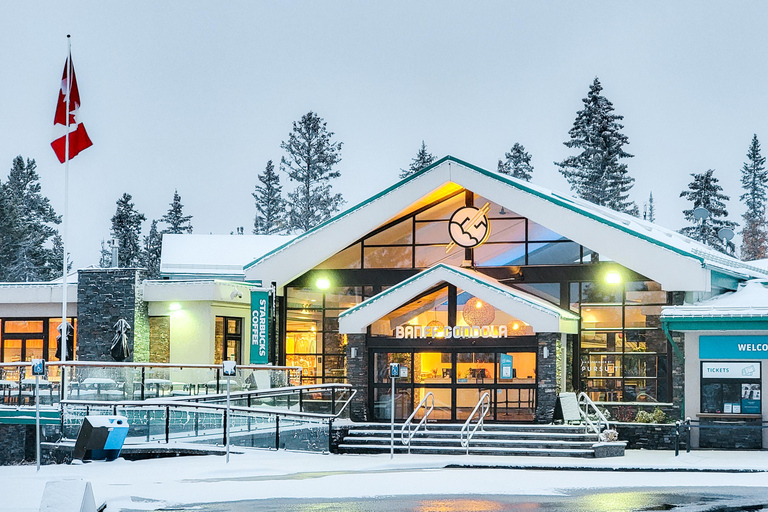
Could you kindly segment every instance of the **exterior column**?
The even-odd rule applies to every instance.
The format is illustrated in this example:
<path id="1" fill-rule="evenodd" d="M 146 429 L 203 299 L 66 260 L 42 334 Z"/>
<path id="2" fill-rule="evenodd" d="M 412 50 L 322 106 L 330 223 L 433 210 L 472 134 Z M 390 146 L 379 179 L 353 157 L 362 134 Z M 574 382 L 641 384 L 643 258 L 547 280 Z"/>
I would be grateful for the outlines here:
<path id="1" fill-rule="evenodd" d="M 537 396 L 535 418 L 535 423 L 550 423 L 553 417 L 555 404 L 558 392 L 557 383 L 557 356 L 556 351 L 558 339 L 560 338 L 559 333 L 540 333 L 536 335 L 537 339 L 537 373 L 536 377 L 537 391 Z"/>
<path id="2" fill-rule="evenodd" d="M 367 411 L 369 389 L 368 386 L 368 355 L 366 339 L 366 334 L 347 334 L 346 357 L 346 366 L 347 380 L 358 392 L 350 404 L 350 417 L 353 421 L 362 422 L 368 421 L 368 409 Z"/>

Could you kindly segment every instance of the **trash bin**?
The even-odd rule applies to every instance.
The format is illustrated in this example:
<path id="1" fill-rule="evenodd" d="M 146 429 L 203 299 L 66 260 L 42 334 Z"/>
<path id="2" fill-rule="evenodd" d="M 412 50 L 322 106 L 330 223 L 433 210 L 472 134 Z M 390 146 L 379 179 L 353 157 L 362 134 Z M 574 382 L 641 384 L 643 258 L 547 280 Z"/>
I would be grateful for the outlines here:
<path id="1" fill-rule="evenodd" d="M 106 415 L 85 416 L 76 440 L 73 458 L 84 460 L 114 460 L 119 456 L 129 429 L 127 418 L 123 416 Z"/>

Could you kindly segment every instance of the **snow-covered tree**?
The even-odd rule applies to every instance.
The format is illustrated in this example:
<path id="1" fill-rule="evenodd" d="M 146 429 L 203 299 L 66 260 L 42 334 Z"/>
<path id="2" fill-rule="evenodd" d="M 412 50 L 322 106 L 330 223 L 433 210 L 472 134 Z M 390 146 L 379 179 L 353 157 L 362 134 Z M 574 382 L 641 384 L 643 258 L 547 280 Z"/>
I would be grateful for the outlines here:
<path id="1" fill-rule="evenodd" d="M 274 168 L 272 160 L 269 160 L 266 165 L 265 172 L 257 176 L 262 185 L 255 185 L 255 192 L 251 193 L 255 201 L 256 212 L 254 220 L 254 225 L 253 234 L 275 234 L 284 231 L 286 227 L 285 214 L 285 202 L 281 195 L 282 188 L 280 184 L 279 177 Z"/>
<path id="2" fill-rule="evenodd" d="M 400 179 L 403 179 L 422 170 L 432 164 L 435 160 L 435 156 L 428 152 L 424 141 L 422 141 L 421 147 L 418 151 L 416 157 L 412 159 L 412 161 L 408 169 L 401 169 Z"/>
<path id="3" fill-rule="evenodd" d="M 649 200 L 644 204 L 643 213 L 643 219 L 653 223 L 655 220 L 655 204 L 652 193 L 651 191 L 649 195 Z"/>
<path id="4" fill-rule="evenodd" d="M 157 229 L 158 220 L 152 220 L 150 231 L 148 235 L 144 237 L 143 244 L 142 258 L 143 262 L 143 267 L 147 269 L 147 277 L 150 279 L 158 279 L 160 276 L 160 266 L 162 243 L 162 233 Z"/>
<path id="5" fill-rule="evenodd" d="M 725 253 L 731 252 L 736 248 L 732 242 L 724 243 L 718 236 L 719 230 L 723 228 L 735 229 L 737 223 L 726 220 L 728 216 L 725 203 L 730 198 L 722 193 L 722 187 L 718 184 L 719 180 L 713 176 L 714 170 L 710 169 L 703 173 L 691 175 L 694 179 L 688 186 L 688 190 L 682 191 L 679 197 L 683 197 L 692 202 L 691 208 L 683 211 L 685 219 L 693 225 L 682 228 L 679 232 Z M 705 208 L 710 214 L 704 219 L 696 219 L 693 214 L 695 209 L 700 207 Z"/>
<path id="6" fill-rule="evenodd" d="M 764 259 L 768 254 L 768 233 L 766 233 L 766 189 L 768 185 L 768 172 L 765 167 L 766 158 L 761 155 L 760 143 L 755 133 L 751 142 L 747 155 L 748 161 L 743 163 L 741 181 L 744 192 L 740 197 L 747 209 L 743 215 L 744 227 L 742 231 L 741 258 L 746 261 Z"/>
<path id="7" fill-rule="evenodd" d="M 36 169 L 35 159 L 24 160 L 20 154 L 13 161 L 7 182 L 2 185 L 5 199 L 15 213 L 14 226 L 6 233 L 8 257 L 1 265 L 5 270 L 3 278 L 9 281 L 32 281 L 53 279 L 61 275 L 61 259 L 57 257 L 53 247 L 54 237 L 58 234 L 55 226 L 61 222 L 61 218 L 56 214 L 47 197 L 43 196 Z"/>
<path id="8" fill-rule="evenodd" d="M 638 215 L 639 211 L 636 204 L 628 198 L 635 179 L 628 175 L 627 165 L 619 160 L 633 157 L 622 148 L 629 143 L 627 136 L 620 132 L 625 127 L 619 123 L 624 117 L 613 113 L 614 108 L 611 102 L 601 95 L 602 87 L 597 77 L 591 85 L 587 97 L 583 99 L 584 108 L 578 112 L 572 128 L 569 132 L 570 140 L 563 145 L 581 150 L 579 155 L 568 157 L 561 162 L 555 162 L 575 193 L 579 196 L 598 205 L 606 206 L 615 210 Z"/>
<path id="9" fill-rule="evenodd" d="M 281 147 L 288 154 L 281 158 L 281 169 L 287 173 L 291 181 L 297 182 L 296 190 L 288 194 L 288 228 L 292 231 L 306 231 L 329 219 L 345 202 L 340 194 L 333 194 L 330 180 L 340 177 L 340 172 L 334 170 L 334 166 L 341 160 L 342 142 L 332 142 L 333 132 L 327 131 L 327 123 L 315 113 L 311 111 L 302 117 L 300 121 L 293 123 L 293 128 L 287 141 L 281 142 Z"/>
<path id="10" fill-rule="evenodd" d="M 110 268 L 112 265 L 112 253 L 111 248 L 104 239 L 102 239 L 100 253 L 99 264 L 98 264 L 100 268 Z"/>
<path id="11" fill-rule="evenodd" d="M 5 186 L 0 183 L 0 281 L 10 281 L 11 265 L 16 261 L 18 249 L 18 244 L 22 237 L 22 226 L 15 202 L 11 199 Z"/>
<path id="12" fill-rule="evenodd" d="M 112 226 L 111 231 L 112 237 L 118 242 L 118 263 L 120 267 L 138 267 L 142 264 L 140 241 L 141 226 L 142 222 L 146 220 L 145 216 L 136 210 L 130 194 L 124 193 L 122 197 L 116 202 L 117 206 L 115 215 L 111 218 Z"/>
<path id="13" fill-rule="evenodd" d="M 525 151 L 525 147 L 519 143 L 515 143 L 510 152 L 505 153 L 505 160 L 499 160 L 497 172 L 527 181 L 531 180 L 534 168 L 531 164 L 531 155 Z"/>
<path id="14" fill-rule="evenodd" d="M 183 205 L 181 202 L 181 196 L 179 195 L 177 190 L 175 190 L 173 200 L 167 213 L 161 217 L 161 220 L 167 224 L 167 227 L 161 233 L 175 234 L 192 233 L 193 229 L 191 223 L 192 215 L 183 216 Z"/>

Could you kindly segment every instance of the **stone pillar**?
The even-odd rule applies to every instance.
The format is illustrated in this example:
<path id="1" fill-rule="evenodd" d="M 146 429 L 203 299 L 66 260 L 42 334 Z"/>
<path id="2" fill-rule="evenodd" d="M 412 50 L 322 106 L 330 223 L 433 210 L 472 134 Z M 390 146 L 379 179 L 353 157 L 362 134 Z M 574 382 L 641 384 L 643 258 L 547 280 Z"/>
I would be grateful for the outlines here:
<path id="1" fill-rule="evenodd" d="M 368 385 L 368 377 L 369 373 L 368 364 L 368 354 L 365 334 L 347 334 L 346 357 L 346 370 L 348 383 L 352 385 L 357 391 L 357 393 L 350 405 L 350 417 L 353 421 L 357 421 L 361 422 L 368 421 L 368 408 L 367 410 L 369 392 Z M 352 357 L 353 348 L 356 353 L 355 357 Z"/>
<path id="2" fill-rule="evenodd" d="M 127 321 L 131 328 L 128 334 L 128 343 L 131 355 L 126 361 L 149 362 L 149 326 L 147 305 L 143 299 L 143 288 L 142 283 L 145 273 L 143 269 L 129 268 L 81 269 L 78 274 L 78 312 L 77 359 L 84 361 L 113 361 L 110 351 L 115 323 L 120 319 Z"/>
<path id="3" fill-rule="evenodd" d="M 537 337 L 537 366 L 538 370 L 536 375 L 537 395 L 535 418 L 535 423 L 550 423 L 553 417 L 554 409 L 558 391 L 557 386 L 557 365 L 556 348 L 558 340 L 560 337 L 560 333 L 540 333 L 536 335 Z M 548 354 L 546 358 L 544 356 L 544 350 L 546 347 Z"/>

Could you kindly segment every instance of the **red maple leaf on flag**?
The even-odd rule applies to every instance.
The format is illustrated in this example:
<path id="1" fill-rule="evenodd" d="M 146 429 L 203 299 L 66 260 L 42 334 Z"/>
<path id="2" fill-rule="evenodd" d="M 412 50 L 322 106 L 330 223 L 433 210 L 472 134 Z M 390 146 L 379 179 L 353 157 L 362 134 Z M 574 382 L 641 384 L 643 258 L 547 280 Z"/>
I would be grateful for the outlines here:
<path id="1" fill-rule="evenodd" d="M 70 54 L 65 65 L 54 120 L 54 127 L 61 126 L 63 133 L 50 144 L 62 164 L 67 159 L 66 148 L 67 130 L 69 133 L 69 152 L 68 156 L 70 160 L 92 144 L 83 124 L 80 120 L 78 113 L 80 105 L 80 97 Z M 69 117 L 67 113 L 67 92 L 69 92 Z M 71 87 L 68 87 L 68 76 L 71 77 Z"/>

